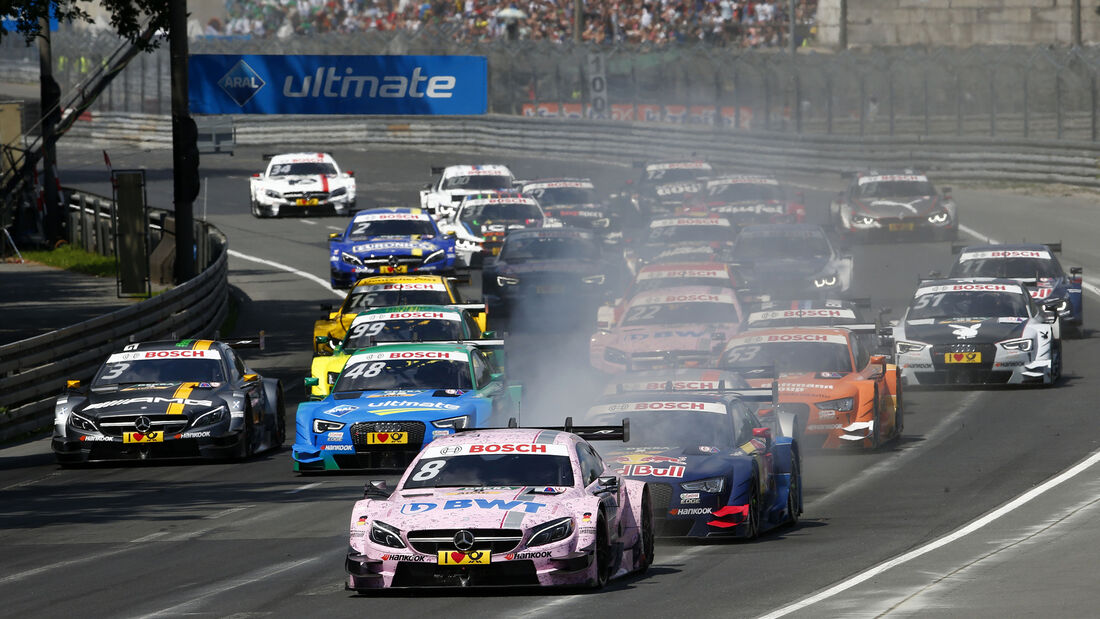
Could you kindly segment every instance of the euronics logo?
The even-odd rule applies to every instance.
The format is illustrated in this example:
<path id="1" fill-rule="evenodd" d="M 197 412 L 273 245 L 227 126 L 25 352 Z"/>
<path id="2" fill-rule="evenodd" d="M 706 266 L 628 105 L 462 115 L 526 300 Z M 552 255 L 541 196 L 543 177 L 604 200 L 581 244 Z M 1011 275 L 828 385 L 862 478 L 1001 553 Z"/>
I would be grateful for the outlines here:
<path id="1" fill-rule="evenodd" d="M 255 71 L 242 59 L 219 80 L 218 84 L 241 108 L 264 87 L 265 83 Z"/>

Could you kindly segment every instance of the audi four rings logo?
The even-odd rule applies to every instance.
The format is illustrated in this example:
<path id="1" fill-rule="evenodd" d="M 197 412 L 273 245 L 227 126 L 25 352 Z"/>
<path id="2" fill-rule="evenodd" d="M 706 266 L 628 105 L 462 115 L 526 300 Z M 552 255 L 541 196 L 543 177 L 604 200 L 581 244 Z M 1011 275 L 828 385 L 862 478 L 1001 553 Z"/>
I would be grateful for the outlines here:
<path id="1" fill-rule="evenodd" d="M 475 536 L 470 530 L 460 530 L 455 534 L 453 539 L 456 549 L 463 552 L 468 552 L 473 549 L 475 541 Z"/>
<path id="2" fill-rule="evenodd" d="M 135 428 L 139 433 L 146 434 L 152 429 L 152 422 L 149 418 L 145 416 L 141 416 L 136 419 L 134 423 Z"/>

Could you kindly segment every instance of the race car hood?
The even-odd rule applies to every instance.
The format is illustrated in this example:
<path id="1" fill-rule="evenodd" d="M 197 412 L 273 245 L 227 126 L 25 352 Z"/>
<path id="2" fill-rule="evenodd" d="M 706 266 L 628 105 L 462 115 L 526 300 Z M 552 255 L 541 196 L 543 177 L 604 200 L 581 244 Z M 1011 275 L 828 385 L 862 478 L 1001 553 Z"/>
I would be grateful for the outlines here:
<path id="1" fill-rule="evenodd" d="M 1026 319 L 1020 318 L 1003 317 L 977 321 L 964 318 L 956 320 L 927 320 L 907 321 L 904 325 L 904 339 L 931 344 L 966 343 L 986 343 L 1021 337 L 1026 325 Z"/>
<path id="2" fill-rule="evenodd" d="M 736 467 L 736 459 L 745 453 L 739 449 L 714 445 L 692 445 L 688 446 L 658 446 L 642 448 L 615 448 L 600 451 L 606 462 L 615 469 L 616 474 L 632 479 L 649 482 L 675 483 L 728 475 L 731 470 Z"/>
<path id="3" fill-rule="evenodd" d="M 628 353 L 660 351 L 709 352 L 739 331 L 739 323 L 710 323 L 690 325 L 664 325 L 619 327 L 604 335 L 602 343 Z"/>
<path id="4" fill-rule="evenodd" d="M 705 183 L 698 181 L 679 181 L 652 186 L 647 192 L 650 197 L 655 199 L 660 202 L 667 203 L 673 202 L 677 203 L 681 202 L 684 196 L 701 192 L 705 190 Z"/>
<path id="5" fill-rule="evenodd" d="M 532 260 L 513 263 L 498 262 L 498 273 L 512 275 L 520 275 L 534 273 L 542 273 L 591 274 L 602 272 L 603 263 L 597 260 L 561 259 L 557 260 Z"/>
<path id="6" fill-rule="evenodd" d="M 848 374 L 840 372 L 812 372 L 796 374 L 783 374 L 778 379 L 778 388 L 780 400 L 784 400 L 786 396 L 802 399 L 825 400 L 847 397 L 855 391 L 854 387 L 849 383 L 840 382 Z M 755 388 L 770 388 L 772 379 L 751 379 L 747 382 Z"/>
<path id="7" fill-rule="evenodd" d="M 475 391 L 451 390 L 403 390 L 399 391 L 369 391 L 358 394 L 335 394 L 319 402 L 307 402 L 300 405 L 300 411 L 312 409 L 313 415 L 318 418 L 346 421 L 377 417 L 381 419 L 398 419 L 416 421 L 427 421 L 474 412 L 475 406 L 471 400 L 477 395 Z"/>
<path id="8" fill-rule="evenodd" d="M 315 175 L 306 175 L 302 176 L 284 176 L 276 178 L 263 179 L 263 188 L 281 192 L 298 191 L 331 191 L 336 188 L 351 186 L 355 180 L 333 175 L 329 176 Z"/>
<path id="9" fill-rule="evenodd" d="M 547 216 L 553 217 L 564 221 L 575 220 L 589 220 L 607 217 L 601 205 L 591 203 L 570 205 L 557 205 L 550 207 L 542 207 Z"/>
<path id="10" fill-rule="evenodd" d="M 428 238 L 414 239 L 407 237 L 395 236 L 397 237 L 376 237 L 366 240 L 339 244 L 342 249 L 358 256 L 373 257 L 377 255 L 388 255 L 396 253 L 408 254 L 418 250 L 427 254 L 446 247 L 446 242 L 441 239 Z"/>
<path id="11" fill-rule="evenodd" d="M 471 233 L 482 236 L 501 236 L 505 235 L 507 231 L 532 227 L 539 227 L 543 224 L 541 220 L 523 219 L 497 219 L 478 222 L 476 224 L 470 223 L 464 224 Z"/>
<path id="12" fill-rule="evenodd" d="M 740 270 L 753 281 L 767 282 L 771 281 L 797 279 L 806 279 L 825 271 L 830 267 L 831 260 L 828 256 L 819 258 L 786 258 L 753 260 L 751 268 L 745 269 L 743 266 Z"/>
<path id="13" fill-rule="evenodd" d="M 151 415 L 180 414 L 191 420 L 198 415 L 208 412 L 224 404 L 225 400 L 216 394 L 225 383 L 156 383 L 124 386 L 117 390 L 90 390 L 84 402 L 74 407 L 74 411 L 95 421 L 102 418 L 115 415 Z"/>
<path id="14" fill-rule="evenodd" d="M 857 211 L 878 218 L 903 218 L 926 215 L 930 214 L 933 209 L 939 205 L 938 196 L 913 196 L 911 197 L 901 197 L 886 199 L 874 199 L 866 200 L 854 199 L 853 203 Z"/>
<path id="15" fill-rule="evenodd" d="M 513 487 L 434 488 L 408 489 L 396 492 L 387 500 L 364 500 L 357 503 L 352 518 L 368 514 L 403 530 L 471 528 L 529 528 L 558 517 L 575 515 L 566 502 L 571 499 L 580 497 L 580 491 L 566 487 Z"/>
<path id="16" fill-rule="evenodd" d="M 672 245 L 665 243 L 649 243 L 639 246 L 636 251 L 637 255 L 645 259 L 654 260 L 676 257 L 687 260 L 684 256 L 690 256 L 705 255 L 710 256 L 717 255 L 732 249 L 732 242 L 713 241 L 709 242 L 695 242 L 679 243 Z M 720 262 L 725 260 L 715 260 Z"/>

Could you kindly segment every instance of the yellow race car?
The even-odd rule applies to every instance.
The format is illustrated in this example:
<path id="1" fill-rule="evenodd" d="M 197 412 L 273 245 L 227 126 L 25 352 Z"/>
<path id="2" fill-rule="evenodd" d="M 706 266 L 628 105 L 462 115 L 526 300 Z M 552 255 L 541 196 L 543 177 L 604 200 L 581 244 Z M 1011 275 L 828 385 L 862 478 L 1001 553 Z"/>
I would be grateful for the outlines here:
<path id="1" fill-rule="evenodd" d="M 481 341 L 495 337 L 493 332 L 483 330 L 467 309 L 450 305 L 411 305 L 376 308 L 358 314 L 353 320 L 344 339 L 338 342 L 318 342 L 333 346 L 330 354 L 314 356 L 311 366 L 311 376 L 317 379 L 317 384 L 310 386 L 310 399 L 320 399 L 327 396 L 351 354 L 363 348 L 388 344 L 423 342 L 455 342 L 476 340 Z"/>
<path id="2" fill-rule="evenodd" d="M 392 275 L 367 277 L 359 280 L 349 291 L 341 306 L 335 310 L 328 304 L 321 305 L 327 317 L 314 322 L 314 355 L 331 355 L 335 344 L 343 340 L 351 323 L 358 314 L 367 310 L 380 307 L 416 305 L 449 305 L 468 310 L 483 332 L 487 327 L 488 313 L 485 304 L 463 304 L 455 278 L 426 274 L 422 275 Z"/>

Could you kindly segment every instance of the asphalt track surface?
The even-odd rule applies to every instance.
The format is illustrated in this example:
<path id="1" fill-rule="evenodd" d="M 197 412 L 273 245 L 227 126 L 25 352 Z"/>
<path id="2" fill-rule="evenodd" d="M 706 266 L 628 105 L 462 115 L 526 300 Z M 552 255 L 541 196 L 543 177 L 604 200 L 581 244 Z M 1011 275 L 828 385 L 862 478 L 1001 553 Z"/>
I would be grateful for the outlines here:
<path id="1" fill-rule="evenodd" d="M 287 447 L 244 463 L 124 465 L 62 470 L 55 465 L 46 440 L 0 450 L 0 549 L 0 596 L 7 616 L 317 616 L 640 616 L 757 616 L 790 612 L 803 616 L 920 616 L 1091 615 L 1098 599 L 1092 574 L 1098 471 L 1092 467 L 969 534 L 924 553 L 926 545 L 988 514 L 1090 456 L 1098 447 L 1094 401 L 1100 398 L 1100 383 L 1091 374 L 1100 353 L 1096 339 L 1065 342 L 1066 377 L 1055 389 L 908 391 L 904 438 L 879 452 L 807 453 L 803 465 L 806 511 L 798 527 L 765 535 L 756 542 L 661 542 L 650 573 L 616 581 L 600 594 L 536 591 L 419 593 L 362 598 L 342 590 L 350 504 L 360 496 L 364 475 L 295 476 Z M 247 175 L 263 166 L 259 150 L 243 150 L 235 157 L 204 156 L 207 217 L 229 236 L 231 281 L 243 301 L 237 335 L 266 330 L 269 349 L 249 357 L 254 368 L 285 381 L 291 420 L 309 364 L 311 328 L 320 304 L 338 296 L 315 280 L 327 281 L 326 236 L 347 220 L 316 216 L 257 221 L 247 211 Z M 1099 217 L 1093 198 L 955 189 L 965 226 L 1000 240 L 1064 241 L 1064 262 L 1100 274 Z M 525 385 L 525 423 L 555 423 L 581 409 L 594 387 L 587 365 L 588 321 L 553 328 L 518 321 L 507 326 L 512 376 Z M 628 168 L 579 162 L 397 151 L 334 151 L 341 164 L 357 172 L 361 206 L 415 203 L 415 190 L 427 181 L 430 164 L 504 161 L 521 177 L 585 175 L 610 188 L 634 173 Z M 950 265 L 947 242 L 855 246 L 855 295 L 872 297 L 876 306 L 905 307 L 919 275 Z M 171 203 L 168 152 L 115 149 L 111 153 L 115 167 L 148 167 L 152 205 Z M 106 173 L 99 150 L 64 150 L 63 182 L 106 194 Z M 829 197 L 840 179 L 802 179 L 811 220 L 824 221 Z M 897 567 L 854 580 L 857 575 L 909 552 L 920 555 Z M 860 582 L 805 606 L 789 606 L 838 584 Z M 1097 295 L 1086 295 L 1086 322 L 1098 315 Z"/>

